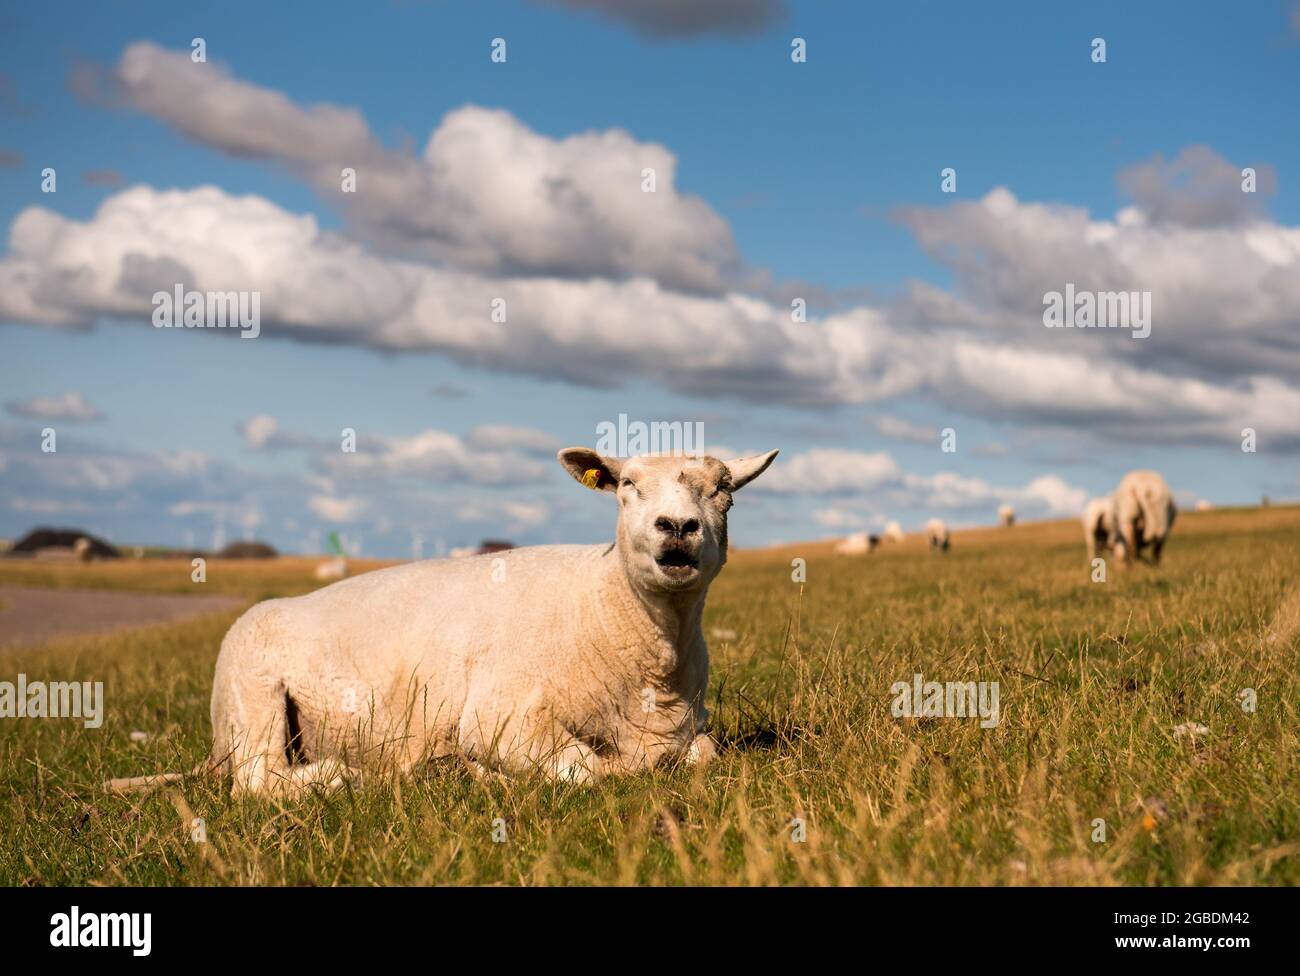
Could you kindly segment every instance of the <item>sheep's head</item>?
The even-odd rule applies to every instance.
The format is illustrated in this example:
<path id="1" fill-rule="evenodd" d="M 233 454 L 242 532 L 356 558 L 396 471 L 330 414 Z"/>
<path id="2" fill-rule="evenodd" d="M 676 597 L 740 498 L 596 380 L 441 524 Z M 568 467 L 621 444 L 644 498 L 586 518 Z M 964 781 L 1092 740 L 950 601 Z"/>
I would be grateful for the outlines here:
<path id="1" fill-rule="evenodd" d="M 620 506 L 617 534 L 618 543 L 630 580 L 648 590 L 685 591 L 707 586 L 725 564 L 727 548 L 727 513 L 732 503 L 732 494 L 763 472 L 779 452 L 773 451 L 761 456 L 723 462 L 715 458 L 647 455 L 626 459 L 606 457 L 584 448 L 569 448 L 559 452 L 559 460 L 575 479 L 590 488 L 615 494 Z"/>

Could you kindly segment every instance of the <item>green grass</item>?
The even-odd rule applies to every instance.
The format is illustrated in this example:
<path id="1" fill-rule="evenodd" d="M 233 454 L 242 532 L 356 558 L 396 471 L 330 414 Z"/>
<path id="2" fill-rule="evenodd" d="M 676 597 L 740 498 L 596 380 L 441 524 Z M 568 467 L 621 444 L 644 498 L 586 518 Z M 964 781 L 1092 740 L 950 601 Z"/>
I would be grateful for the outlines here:
<path id="1" fill-rule="evenodd" d="M 206 754 L 211 667 L 230 614 L 113 637 L 83 639 L 0 657 L 0 678 L 104 680 L 109 714 L 99 731 L 70 720 L 0 720 L 0 882 L 7 884 L 959 884 L 1300 884 L 1300 668 L 1300 509 L 1276 507 L 1181 516 L 1160 571 L 1140 566 L 1103 584 L 1090 582 L 1079 527 L 1066 523 L 957 534 L 948 556 L 931 556 L 914 541 L 865 557 L 836 557 L 825 544 L 736 554 L 711 593 L 705 628 L 735 631 L 733 640 L 712 639 L 712 730 L 726 747 L 715 765 L 606 780 L 591 788 L 473 778 L 457 761 L 440 762 L 407 779 L 283 802 L 228 798 L 218 780 L 189 779 L 178 789 L 120 798 L 99 791 L 104 777 L 190 768 Z M 888 687 L 918 671 L 933 680 L 999 681 L 1002 721 L 991 730 L 964 719 L 896 719 Z M 254 597 L 310 589 L 308 562 L 272 570 L 227 564 L 213 587 Z M 156 584 L 172 570 L 91 566 L 93 586 Z M 1204 738 L 1176 737 L 1174 727 L 1191 721 L 1210 727 Z M 190 842 L 190 816 L 205 818 L 207 843 Z M 1246 713 L 1237 697 L 1242 688 L 1256 689 L 1258 711 Z M 792 582 L 790 559 L 807 559 L 807 583 Z M 807 821 L 806 842 L 791 841 L 793 817 Z M 1105 843 L 1091 841 L 1096 817 L 1108 825 Z M 134 728 L 152 733 L 143 745 L 129 741 Z M 492 840 L 499 817 L 507 840 Z"/>

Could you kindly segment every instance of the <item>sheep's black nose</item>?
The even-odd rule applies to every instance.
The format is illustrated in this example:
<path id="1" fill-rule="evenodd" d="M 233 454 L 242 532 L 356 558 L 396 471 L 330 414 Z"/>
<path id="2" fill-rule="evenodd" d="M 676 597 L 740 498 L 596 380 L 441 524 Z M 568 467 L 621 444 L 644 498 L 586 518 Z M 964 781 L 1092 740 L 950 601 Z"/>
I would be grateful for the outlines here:
<path id="1" fill-rule="evenodd" d="M 678 520 L 660 516 L 654 523 L 656 529 L 675 538 L 681 538 L 699 534 L 701 530 L 700 522 L 696 519 Z"/>

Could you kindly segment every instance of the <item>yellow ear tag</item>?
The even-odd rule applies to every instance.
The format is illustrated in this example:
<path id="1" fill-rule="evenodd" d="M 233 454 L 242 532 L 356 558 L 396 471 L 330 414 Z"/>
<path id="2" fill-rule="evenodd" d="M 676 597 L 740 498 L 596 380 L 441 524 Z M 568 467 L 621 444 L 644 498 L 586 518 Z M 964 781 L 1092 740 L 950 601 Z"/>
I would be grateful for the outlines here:
<path id="1" fill-rule="evenodd" d="M 601 473 L 599 469 L 587 469 L 581 479 L 581 483 L 587 487 L 592 489 L 596 489 L 598 485 Z"/>

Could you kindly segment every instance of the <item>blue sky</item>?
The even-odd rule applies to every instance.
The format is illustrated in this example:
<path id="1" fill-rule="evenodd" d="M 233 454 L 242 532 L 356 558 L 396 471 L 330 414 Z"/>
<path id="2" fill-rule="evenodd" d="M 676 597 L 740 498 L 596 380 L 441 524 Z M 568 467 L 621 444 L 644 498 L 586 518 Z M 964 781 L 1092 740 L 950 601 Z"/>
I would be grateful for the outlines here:
<path id="1" fill-rule="evenodd" d="M 1294 419 L 1296 295 L 1241 266 L 1241 254 L 1279 252 L 1274 276 L 1293 259 L 1300 208 L 1289 182 L 1300 163 L 1295 92 L 1300 92 L 1300 36 L 1294 4 L 1002 4 L 913 3 L 870 8 L 795 2 L 738 30 L 658 37 L 616 18 L 555 3 L 432 2 L 305 10 L 289 5 L 54 4 L 7 10 L 0 34 L 0 219 L 7 228 L 32 207 L 89 225 L 101 204 L 132 187 L 256 196 L 387 259 L 535 279 L 551 272 L 422 252 L 350 214 L 297 164 L 271 153 L 240 155 L 160 94 L 108 98 L 108 81 L 130 46 L 142 41 L 185 55 L 197 35 L 232 78 L 303 107 L 324 103 L 358 110 L 378 147 L 417 156 L 447 115 L 469 104 L 499 110 L 545 141 L 619 129 L 676 157 L 675 195 L 698 198 L 729 232 L 739 264 L 713 295 L 746 294 L 783 309 L 788 294 L 842 292 L 834 302 L 810 301 L 819 317 L 862 308 L 887 311 L 888 346 L 849 370 L 864 386 L 804 407 L 802 366 L 774 368 L 770 396 L 740 382 L 664 381 L 665 358 L 697 359 L 704 333 L 645 362 L 548 337 L 544 354 L 601 378 L 588 383 L 539 362 L 530 370 L 488 349 L 449 355 L 444 342 L 375 342 L 360 320 L 326 343 L 302 321 L 292 340 L 272 325 L 259 340 L 149 329 L 147 316 L 91 306 L 88 328 L 53 328 L 0 303 L 3 397 L 0 535 L 16 536 L 36 522 L 77 523 L 124 541 L 177 543 L 253 512 L 248 531 L 298 549 L 313 530 L 350 532 L 370 554 L 405 555 L 412 531 L 452 546 L 499 534 L 525 541 L 589 541 L 609 534 L 611 509 L 554 473 L 479 483 L 445 460 L 362 483 L 321 460 L 343 425 L 358 429 L 362 449 L 402 455 L 401 442 L 431 428 L 462 438 L 487 425 L 530 429 L 563 444 L 594 443 L 596 422 L 618 417 L 703 420 L 707 441 L 745 452 L 778 447 L 796 475 L 736 507 L 736 542 L 751 545 L 876 528 L 894 518 L 910 529 L 937 513 L 960 525 L 990 522 L 999 498 L 1016 501 L 1027 517 L 1063 516 L 1082 494 L 1106 492 L 1130 466 L 1160 467 L 1185 501 L 1244 502 L 1298 494 Z M 1074 341 L 1060 373 L 1061 409 L 983 387 L 964 357 L 921 381 L 933 359 L 912 336 L 952 349 L 958 337 L 999 355 L 1029 348 L 1058 355 L 1030 314 L 1042 290 L 1016 277 L 1052 254 L 1045 280 L 1088 275 L 1133 252 L 1153 255 L 1133 272 L 1133 288 L 1156 285 L 1156 309 L 1215 306 L 1202 323 L 1160 318 L 1147 345 Z M 1200 195 L 1223 193 L 1222 168 L 1267 167 L 1274 183 L 1248 214 L 1235 196 L 1211 218 L 1189 217 L 1166 163 L 1192 147 L 1208 147 Z M 1072 223 L 1037 227 L 1037 206 L 1063 206 L 1101 223 L 1136 205 L 1145 235 L 1100 257 L 1092 238 L 1060 243 Z M 89 488 L 31 455 L 47 422 L 59 429 L 61 464 L 129 457 L 132 467 Z M 916 313 L 915 282 L 925 283 L 963 306 L 940 325 Z M 257 446 L 240 426 L 262 416 L 316 446 Z M 996 187 L 1013 193 L 1024 224 L 972 216 Z M 82 422 L 31 404 L 75 392 L 101 416 Z M 1244 456 L 1231 432 L 1248 423 L 1264 431 L 1260 453 Z M 1121 187 L 1120 170 L 1152 166 L 1141 200 Z M 623 268 L 611 281 L 645 276 L 680 291 L 656 266 Z M 79 259 L 73 249 L 30 257 L 43 272 Z M 937 429 L 958 430 L 958 452 L 939 451 Z M 509 47 L 505 65 L 489 60 L 489 43 L 500 35 Z M 790 39 L 807 39 L 808 63 L 790 63 Z M 940 193 L 939 170 L 957 169 L 957 193 Z M 40 170 L 57 169 L 58 193 L 41 193 Z M 1079 391 L 1106 376 L 1095 410 Z M 1107 63 L 1091 62 L 1089 43 L 1106 38 Z M 609 272 L 579 267 L 569 277 L 582 284 Z M 202 455 L 202 465 L 167 464 L 177 452 Z M 538 460 L 539 451 L 512 443 L 505 453 Z M 88 64 L 104 97 L 85 97 Z M 1196 269 L 1232 268 L 1221 282 Z M 1250 308 L 1261 291 L 1276 304 Z"/>

